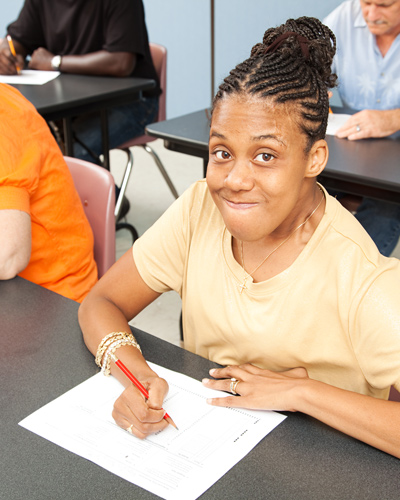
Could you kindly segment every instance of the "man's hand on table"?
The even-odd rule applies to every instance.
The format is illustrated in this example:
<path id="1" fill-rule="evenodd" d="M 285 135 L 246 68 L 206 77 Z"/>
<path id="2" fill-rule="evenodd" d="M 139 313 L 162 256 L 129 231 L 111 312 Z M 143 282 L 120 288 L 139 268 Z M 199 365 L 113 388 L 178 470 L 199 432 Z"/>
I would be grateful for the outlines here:
<path id="1" fill-rule="evenodd" d="M 337 130 L 336 135 L 339 138 L 346 138 L 349 140 L 357 140 L 361 139 L 387 137 L 400 130 L 400 109 L 395 109 L 393 110 L 364 110 L 354 114 L 348 120 L 344 126 Z"/>
<path id="2" fill-rule="evenodd" d="M 41 47 L 32 52 L 31 59 L 28 65 L 29 69 L 40 70 L 45 71 L 49 71 L 53 70 L 51 63 L 52 59 L 53 59 L 54 55 L 46 49 Z"/>

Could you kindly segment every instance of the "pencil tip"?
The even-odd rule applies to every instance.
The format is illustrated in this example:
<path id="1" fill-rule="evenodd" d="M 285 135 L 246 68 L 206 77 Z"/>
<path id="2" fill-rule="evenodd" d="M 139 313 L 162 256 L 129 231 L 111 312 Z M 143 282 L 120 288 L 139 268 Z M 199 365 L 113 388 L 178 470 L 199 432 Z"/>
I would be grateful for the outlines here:
<path id="1" fill-rule="evenodd" d="M 168 416 L 169 417 L 165 417 L 169 424 L 173 426 L 176 430 L 179 430 L 175 423 L 172 419 L 172 418 Z"/>

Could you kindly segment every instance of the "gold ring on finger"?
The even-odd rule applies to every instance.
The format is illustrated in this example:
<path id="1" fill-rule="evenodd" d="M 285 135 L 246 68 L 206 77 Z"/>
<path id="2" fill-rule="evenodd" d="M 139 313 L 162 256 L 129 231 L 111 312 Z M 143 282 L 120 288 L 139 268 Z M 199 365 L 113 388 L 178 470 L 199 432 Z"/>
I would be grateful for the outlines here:
<path id="1" fill-rule="evenodd" d="M 238 393 L 236 391 L 237 386 L 239 382 L 240 381 L 234 378 L 231 378 L 230 387 L 230 392 L 234 395 L 238 395 Z"/>

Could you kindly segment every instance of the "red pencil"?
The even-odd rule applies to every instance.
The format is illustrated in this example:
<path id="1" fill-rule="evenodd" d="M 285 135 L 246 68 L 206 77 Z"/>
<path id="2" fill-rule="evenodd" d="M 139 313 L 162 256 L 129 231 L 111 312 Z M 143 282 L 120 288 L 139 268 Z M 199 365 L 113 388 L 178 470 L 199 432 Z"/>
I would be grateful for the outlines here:
<path id="1" fill-rule="evenodd" d="M 110 357 L 119 368 L 140 391 L 144 395 L 147 400 L 149 396 L 147 391 L 143 385 L 139 381 L 129 370 L 119 358 L 115 354 L 111 354 Z M 177 426 L 166 411 L 163 418 L 167 420 L 167 422 L 178 430 Z"/>

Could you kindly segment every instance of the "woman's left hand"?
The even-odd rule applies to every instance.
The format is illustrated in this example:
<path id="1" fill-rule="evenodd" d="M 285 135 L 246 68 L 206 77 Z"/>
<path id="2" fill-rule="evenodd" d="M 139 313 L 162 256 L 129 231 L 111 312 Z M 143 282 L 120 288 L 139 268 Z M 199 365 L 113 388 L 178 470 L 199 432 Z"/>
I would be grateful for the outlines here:
<path id="1" fill-rule="evenodd" d="M 307 372 L 305 368 L 296 368 L 282 372 L 275 372 L 268 370 L 259 368 L 250 364 L 238 366 L 230 366 L 223 368 L 210 370 L 210 375 L 218 380 L 203 379 L 202 384 L 208 388 L 227 392 L 231 392 L 232 386 L 238 396 L 233 395 L 227 397 L 208 399 L 208 403 L 215 406 L 234 407 L 239 407 L 251 409 L 277 410 L 280 411 L 296 411 L 296 399 L 303 384 L 309 380 Z M 237 384 L 230 379 L 235 379 L 239 382 Z"/>

